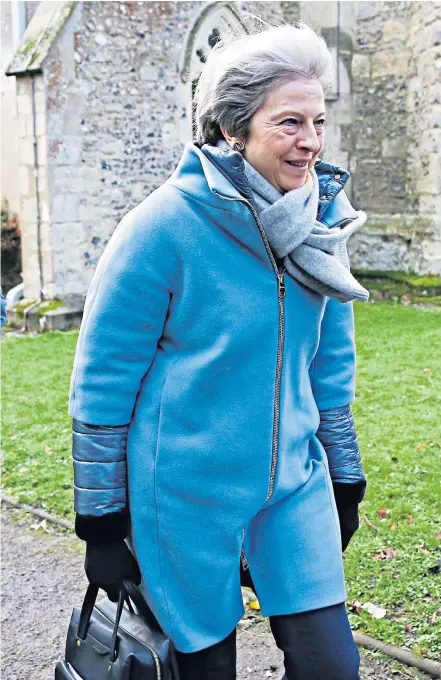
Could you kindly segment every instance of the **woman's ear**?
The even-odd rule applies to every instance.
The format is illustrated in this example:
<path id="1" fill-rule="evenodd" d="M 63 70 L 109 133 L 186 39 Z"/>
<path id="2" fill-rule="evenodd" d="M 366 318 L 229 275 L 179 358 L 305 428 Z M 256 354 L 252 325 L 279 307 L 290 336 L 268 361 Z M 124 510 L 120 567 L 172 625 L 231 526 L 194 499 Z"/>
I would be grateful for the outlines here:
<path id="1" fill-rule="evenodd" d="M 233 148 L 233 145 L 236 140 L 235 137 L 230 134 L 225 128 L 221 127 L 220 129 L 225 139 L 231 148 Z"/>

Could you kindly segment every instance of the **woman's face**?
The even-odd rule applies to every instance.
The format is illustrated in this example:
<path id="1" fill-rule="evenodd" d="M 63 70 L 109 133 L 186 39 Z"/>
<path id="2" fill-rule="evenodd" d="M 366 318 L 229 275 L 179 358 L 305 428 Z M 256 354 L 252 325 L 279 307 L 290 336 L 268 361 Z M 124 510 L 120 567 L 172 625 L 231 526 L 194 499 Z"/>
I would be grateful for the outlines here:
<path id="1" fill-rule="evenodd" d="M 303 186 L 308 176 L 308 169 L 312 167 L 324 144 L 325 103 L 323 90 L 320 81 L 302 78 L 298 78 L 282 85 L 271 92 L 265 105 L 257 111 L 251 120 L 250 129 L 243 154 L 247 161 L 277 189 L 283 193 Z"/>

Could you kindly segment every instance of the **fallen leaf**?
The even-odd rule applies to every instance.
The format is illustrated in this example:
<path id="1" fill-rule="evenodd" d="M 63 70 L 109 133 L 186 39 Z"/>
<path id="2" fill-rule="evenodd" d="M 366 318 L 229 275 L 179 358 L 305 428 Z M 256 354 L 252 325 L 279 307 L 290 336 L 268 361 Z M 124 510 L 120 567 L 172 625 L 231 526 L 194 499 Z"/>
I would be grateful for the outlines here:
<path id="1" fill-rule="evenodd" d="M 425 443 L 421 443 L 419 444 L 415 447 L 417 451 L 418 450 L 422 450 L 425 449 L 426 445 Z"/>
<path id="2" fill-rule="evenodd" d="M 250 602 L 248 606 L 252 609 L 255 610 L 260 611 L 260 605 L 258 600 L 254 600 Z"/>
<path id="3" fill-rule="evenodd" d="M 393 574 L 393 578 L 396 579 L 400 578 L 399 577 L 399 574 Z"/>
<path id="4" fill-rule="evenodd" d="M 393 532 L 391 531 L 394 531 L 396 528 L 396 524 L 392 524 L 391 526 L 390 524 L 389 531 Z"/>
<path id="5" fill-rule="evenodd" d="M 422 372 L 423 373 L 430 373 L 433 371 L 429 368 L 425 368 Z"/>
<path id="6" fill-rule="evenodd" d="M 375 619 L 381 619 L 385 617 L 387 613 L 386 609 L 382 607 L 380 607 L 370 602 L 365 603 L 361 606 L 365 610 Z"/>
<path id="7" fill-rule="evenodd" d="M 373 393 L 373 390 L 371 389 L 367 389 L 368 394 L 369 393 Z"/>
<path id="8" fill-rule="evenodd" d="M 435 536 L 436 538 L 441 540 L 441 533 L 437 533 Z"/>
<path id="9" fill-rule="evenodd" d="M 441 450 L 441 442 L 435 442 L 435 445 L 439 447 Z"/>
<path id="10" fill-rule="evenodd" d="M 9 454 L 8 455 L 13 457 L 14 455 L 15 457 L 15 452 L 11 451 L 7 453 Z"/>
<path id="11" fill-rule="evenodd" d="M 411 632 L 413 630 L 413 626 L 409 624 L 410 625 L 406 625 L 404 629 L 407 632 Z"/>
<path id="12" fill-rule="evenodd" d="M 1 477 L 2 479 L 6 479 L 9 475 L 9 474 L 10 473 L 6 472 L 2 474 Z"/>
<path id="13" fill-rule="evenodd" d="M 379 553 L 372 555 L 371 554 L 372 559 L 379 560 L 391 559 L 395 557 L 398 553 L 399 552 L 397 549 L 387 548 L 382 548 Z"/>
<path id="14" fill-rule="evenodd" d="M 425 648 L 421 648 L 420 651 L 421 655 L 425 656 L 427 653 L 427 649 Z"/>
<path id="15" fill-rule="evenodd" d="M 385 508 L 380 508 L 377 514 L 379 518 L 385 518 L 390 512 L 390 510 Z"/>
<path id="16" fill-rule="evenodd" d="M 241 587 L 242 594 L 242 598 L 244 606 L 249 608 L 254 609 L 260 610 L 260 606 L 257 597 L 250 587 Z"/>
<path id="17" fill-rule="evenodd" d="M 413 521 L 413 517 L 411 515 L 407 515 L 406 519 L 408 524 L 411 524 Z"/>

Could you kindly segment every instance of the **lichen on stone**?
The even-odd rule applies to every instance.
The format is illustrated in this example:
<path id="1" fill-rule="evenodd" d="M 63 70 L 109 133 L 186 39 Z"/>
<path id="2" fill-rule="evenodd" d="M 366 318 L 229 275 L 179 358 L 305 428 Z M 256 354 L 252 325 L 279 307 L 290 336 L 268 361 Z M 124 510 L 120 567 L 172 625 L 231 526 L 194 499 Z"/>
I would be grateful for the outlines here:
<path id="1" fill-rule="evenodd" d="M 19 53 L 25 55 L 32 51 L 35 47 L 37 43 L 37 40 L 32 40 L 22 45 L 19 49 Z"/>
<path id="2" fill-rule="evenodd" d="M 38 315 L 43 316 L 49 312 L 59 308 L 66 307 L 65 301 L 59 298 L 55 298 L 43 301 L 38 308 Z"/>

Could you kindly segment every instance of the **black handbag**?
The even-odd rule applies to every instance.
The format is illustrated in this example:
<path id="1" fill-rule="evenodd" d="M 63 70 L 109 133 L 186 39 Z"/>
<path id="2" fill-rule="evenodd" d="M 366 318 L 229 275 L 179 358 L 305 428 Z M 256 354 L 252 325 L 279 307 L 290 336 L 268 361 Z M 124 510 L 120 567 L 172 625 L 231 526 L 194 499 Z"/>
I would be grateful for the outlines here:
<path id="1" fill-rule="evenodd" d="M 163 632 L 137 586 L 129 581 L 124 581 L 117 604 L 106 598 L 96 604 L 99 587 L 94 584 L 89 584 L 81 610 L 74 608 L 68 630 L 65 655 L 65 660 L 58 663 L 55 670 L 55 680 L 179 680 L 173 644 Z M 131 601 L 136 606 L 136 612 L 132 606 Z"/>

